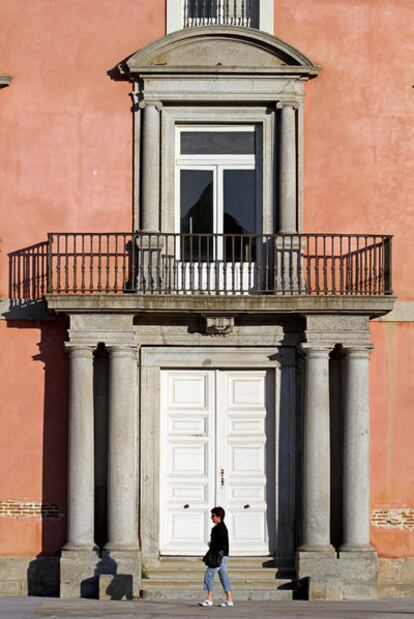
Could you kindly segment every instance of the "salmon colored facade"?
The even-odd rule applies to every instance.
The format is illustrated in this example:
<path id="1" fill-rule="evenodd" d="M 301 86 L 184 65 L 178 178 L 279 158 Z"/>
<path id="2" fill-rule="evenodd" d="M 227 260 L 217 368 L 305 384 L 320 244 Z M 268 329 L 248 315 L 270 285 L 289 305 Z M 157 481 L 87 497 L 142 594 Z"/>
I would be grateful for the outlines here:
<path id="1" fill-rule="evenodd" d="M 5 304 L 9 296 L 9 253 L 44 240 L 50 231 L 130 231 L 133 213 L 133 136 L 129 82 L 111 79 L 111 70 L 124 58 L 165 35 L 166 9 L 164 0 L 35 0 L 0 0 L 0 73 L 13 76 L 10 85 L 0 90 L 0 192 L 1 216 L 0 293 L 5 302 L 0 326 L 2 423 L 0 430 L 0 503 L 26 501 L 35 505 L 26 513 L 0 512 L 0 555 L 22 557 L 57 554 L 66 540 L 68 405 L 68 359 L 63 347 L 67 326 L 65 317 L 19 319 Z M 414 217 L 412 183 L 414 154 L 413 77 L 409 59 L 412 55 L 414 8 L 411 0 L 275 0 L 274 33 L 322 66 L 319 76 L 306 85 L 304 144 L 304 232 L 393 234 L 393 294 L 398 298 L 392 314 L 371 322 L 373 349 L 370 364 L 371 453 L 371 541 L 381 558 L 414 557 L 414 453 L 412 449 L 414 386 L 414 278 L 412 264 Z M 62 517 L 42 519 L 35 510 L 58 505 Z M 384 520 L 374 515 L 384 510 Z"/>

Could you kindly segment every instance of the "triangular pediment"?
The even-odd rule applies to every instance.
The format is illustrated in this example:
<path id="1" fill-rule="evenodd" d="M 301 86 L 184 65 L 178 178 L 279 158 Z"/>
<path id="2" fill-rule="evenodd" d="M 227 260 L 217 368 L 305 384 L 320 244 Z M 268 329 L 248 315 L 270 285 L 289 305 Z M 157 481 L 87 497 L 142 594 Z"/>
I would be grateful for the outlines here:
<path id="1" fill-rule="evenodd" d="M 155 68 L 169 72 L 175 70 L 203 72 L 219 71 L 228 72 L 283 71 L 290 68 L 300 73 L 315 75 L 320 70 L 309 59 L 296 49 L 280 39 L 263 32 L 253 29 L 230 27 L 211 26 L 200 28 L 193 28 L 172 33 L 154 42 L 132 55 L 120 69 L 127 73 L 142 73 Z"/>

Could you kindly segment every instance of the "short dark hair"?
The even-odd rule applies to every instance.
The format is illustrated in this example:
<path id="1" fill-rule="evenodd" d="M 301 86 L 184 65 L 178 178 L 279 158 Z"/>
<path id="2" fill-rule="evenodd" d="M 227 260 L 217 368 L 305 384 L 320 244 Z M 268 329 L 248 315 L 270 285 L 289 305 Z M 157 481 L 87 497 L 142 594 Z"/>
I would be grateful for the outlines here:
<path id="1" fill-rule="evenodd" d="M 211 514 L 217 516 L 223 521 L 225 517 L 225 511 L 222 507 L 218 506 L 211 509 Z"/>

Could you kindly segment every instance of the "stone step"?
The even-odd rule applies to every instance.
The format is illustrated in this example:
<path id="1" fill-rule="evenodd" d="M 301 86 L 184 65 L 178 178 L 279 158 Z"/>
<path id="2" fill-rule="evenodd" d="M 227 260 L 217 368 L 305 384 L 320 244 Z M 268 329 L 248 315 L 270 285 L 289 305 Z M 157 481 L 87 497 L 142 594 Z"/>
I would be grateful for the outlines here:
<path id="1" fill-rule="evenodd" d="M 204 595 L 201 582 L 197 587 L 184 584 L 177 584 L 170 588 L 166 586 L 151 587 L 147 587 L 149 581 L 143 581 L 143 588 L 141 594 L 143 599 L 152 600 L 163 600 L 167 599 L 174 600 L 193 600 L 195 601 L 204 599 Z M 255 585 L 240 585 L 233 588 L 233 595 L 236 602 L 248 600 L 257 601 L 264 601 L 269 600 L 273 601 L 284 600 L 291 600 L 293 597 L 294 589 L 280 589 Z M 215 598 L 218 600 L 225 597 L 218 582 L 215 591 Z"/>
<path id="2" fill-rule="evenodd" d="M 247 557 L 229 557 L 229 564 L 245 566 L 246 565 L 255 565 L 263 567 L 275 567 L 275 561 L 270 557 L 254 557 L 251 556 Z M 158 561 L 158 565 L 165 564 L 177 565 L 178 564 L 182 566 L 189 566 L 202 562 L 202 556 L 188 557 L 190 556 L 168 556 L 170 557 L 163 556 Z"/>
<path id="3" fill-rule="evenodd" d="M 277 578 L 275 574 L 264 574 L 248 572 L 236 572 L 232 569 L 229 573 L 231 582 L 234 584 L 247 582 L 252 583 L 265 583 L 269 586 L 278 585 L 285 585 L 293 581 L 289 578 Z M 177 573 L 169 572 L 158 573 L 150 572 L 147 578 L 143 580 L 146 582 L 154 583 L 165 582 L 179 582 L 188 583 L 203 581 L 204 571 L 177 575 Z"/>
<path id="4" fill-rule="evenodd" d="M 255 581 L 258 582 L 273 582 L 277 581 L 283 583 L 289 582 L 292 578 L 282 578 L 278 577 L 274 569 L 270 570 L 257 568 L 258 569 L 251 568 L 246 570 L 240 569 L 230 568 L 229 573 L 233 582 Z M 148 574 L 148 581 L 157 581 L 162 580 L 167 582 L 170 581 L 174 582 L 178 580 L 187 582 L 198 581 L 203 578 L 204 569 L 200 569 L 189 571 L 189 570 L 177 572 L 177 571 L 162 569 L 156 570 L 151 570 Z"/>

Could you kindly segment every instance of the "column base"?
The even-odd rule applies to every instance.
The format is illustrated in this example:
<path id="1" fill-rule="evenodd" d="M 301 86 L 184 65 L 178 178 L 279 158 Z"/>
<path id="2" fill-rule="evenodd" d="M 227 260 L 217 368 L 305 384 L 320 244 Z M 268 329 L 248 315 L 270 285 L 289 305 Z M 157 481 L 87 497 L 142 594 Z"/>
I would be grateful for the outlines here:
<path id="1" fill-rule="evenodd" d="M 336 551 L 333 546 L 329 544 L 325 545 L 307 544 L 302 544 L 298 549 L 298 553 L 321 553 L 325 558 L 327 555 L 336 556 Z"/>
<path id="2" fill-rule="evenodd" d="M 142 567 L 141 554 L 139 548 L 123 547 L 113 545 L 111 548 L 107 547 L 102 551 L 101 562 L 101 568 L 99 574 L 99 599 L 112 599 L 117 600 L 139 598 L 141 587 L 141 571 Z"/>
<path id="3" fill-rule="evenodd" d="M 340 557 L 342 553 L 356 553 L 359 555 L 362 553 L 366 553 L 370 556 L 373 552 L 375 554 L 376 552 L 374 548 L 371 544 L 359 545 L 355 545 L 345 544 L 340 547 L 339 552 Z"/>
<path id="4" fill-rule="evenodd" d="M 98 550 L 76 546 L 67 545 L 62 549 L 60 563 L 60 597 L 68 599 L 87 598 L 97 598 L 98 594 L 98 581 L 97 574 L 99 567 L 100 559 Z"/>

